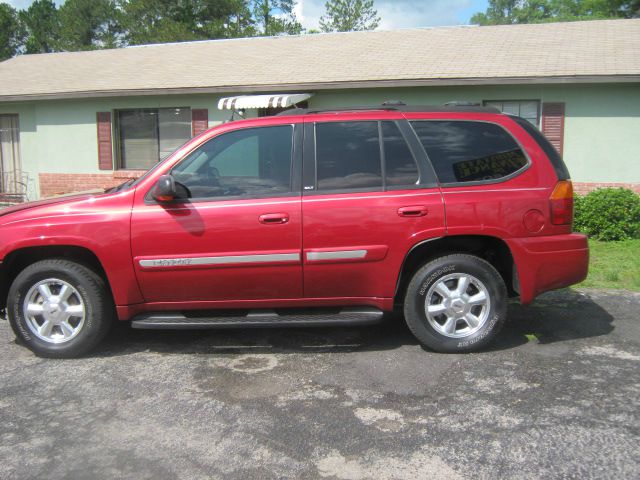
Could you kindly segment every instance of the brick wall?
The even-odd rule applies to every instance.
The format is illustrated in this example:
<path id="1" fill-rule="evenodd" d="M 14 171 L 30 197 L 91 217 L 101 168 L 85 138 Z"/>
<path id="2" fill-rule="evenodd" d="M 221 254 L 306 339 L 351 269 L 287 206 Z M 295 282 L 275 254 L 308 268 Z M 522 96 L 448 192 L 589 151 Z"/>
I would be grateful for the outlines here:
<path id="1" fill-rule="evenodd" d="M 131 178 L 137 178 L 142 175 L 145 171 L 117 171 L 103 174 L 76 174 L 44 173 L 39 173 L 40 197 L 43 198 L 63 194 L 90 190 L 111 188 L 118 185 Z"/>
<path id="2" fill-rule="evenodd" d="M 600 182 L 573 182 L 574 192 L 581 195 L 585 195 L 590 192 L 598 188 L 613 187 L 615 188 L 620 187 L 629 189 L 639 194 L 640 194 L 640 183 L 622 183 Z"/>

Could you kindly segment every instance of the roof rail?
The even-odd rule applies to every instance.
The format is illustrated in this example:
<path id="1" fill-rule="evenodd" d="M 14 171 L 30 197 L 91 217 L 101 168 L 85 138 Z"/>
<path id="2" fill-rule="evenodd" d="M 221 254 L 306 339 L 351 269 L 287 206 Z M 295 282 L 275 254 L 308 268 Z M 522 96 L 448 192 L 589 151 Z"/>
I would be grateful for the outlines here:
<path id="1" fill-rule="evenodd" d="M 481 106 L 480 104 L 471 102 L 449 102 L 440 106 L 409 106 L 400 101 L 389 101 L 380 105 L 370 106 L 363 106 L 332 108 L 315 109 L 311 108 L 303 109 L 299 108 L 283 111 L 276 116 L 290 116 L 329 113 L 360 112 L 361 111 L 381 111 L 416 112 L 465 112 L 488 113 L 501 113 L 497 108 L 489 106 Z"/>

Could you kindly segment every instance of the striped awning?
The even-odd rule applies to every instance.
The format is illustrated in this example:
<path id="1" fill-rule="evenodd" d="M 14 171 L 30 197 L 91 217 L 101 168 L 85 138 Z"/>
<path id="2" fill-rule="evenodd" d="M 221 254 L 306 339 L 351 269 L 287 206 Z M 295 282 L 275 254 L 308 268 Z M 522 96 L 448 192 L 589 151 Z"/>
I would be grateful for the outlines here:
<path id="1" fill-rule="evenodd" d="M 218 103 L 218 109 L 222 110 L 226 109 L 231 110 L 249 109 L 270 108 L 286 108 L 309 99 L 313 94 L 282 94 L 252 95 L 232 97 L 221 98 Z"/>

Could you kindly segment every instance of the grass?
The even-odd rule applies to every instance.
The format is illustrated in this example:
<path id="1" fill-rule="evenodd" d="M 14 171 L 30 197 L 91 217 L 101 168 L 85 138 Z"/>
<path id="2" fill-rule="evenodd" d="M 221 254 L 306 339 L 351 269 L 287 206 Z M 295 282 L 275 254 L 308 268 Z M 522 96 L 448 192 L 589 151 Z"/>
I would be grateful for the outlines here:
<path id="1" fill-rule="evenodd" d="M 612 289 L 622 289 L 636 291 L 640 291 L 640 239 L 617 242 L 605 242 L 589 240 L 590 254 L 589 277 L 577 287 Z"/>

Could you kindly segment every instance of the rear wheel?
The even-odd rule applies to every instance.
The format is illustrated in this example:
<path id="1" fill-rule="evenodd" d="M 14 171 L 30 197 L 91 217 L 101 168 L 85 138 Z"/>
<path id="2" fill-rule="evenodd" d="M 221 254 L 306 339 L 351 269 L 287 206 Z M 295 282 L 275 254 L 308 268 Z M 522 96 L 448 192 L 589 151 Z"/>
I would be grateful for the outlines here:
<path id="1" fill-rule="evenodd" d="M 409 327 L 419 341 L 430 349 L 441 352 L 464 352 L 480 350 L 489 344 L 502 327 L 506 319 L 507 301 L 507 292 L 503 279 L 491 264 L 480 258 L 470 255 L 456 254 L 439 258 L 427 264 L 417 271 L 408 286 L 404 304 L 405 319 Z"/>
<path id="2" fill-rule="evenodd" d="M 39 356 L 57 358 L 70 358 L 82 355 L 97 345 L 105 336 L 114 318 L 112 304 L 108 290 L 102 278 L 94 272 L 81 264 L 62 259 L 51 259 L 37 262 L 27 267 L 16 277 L 9 291 L 7 310 L 10 323 L 15 334 L 26 346 Z"/>

